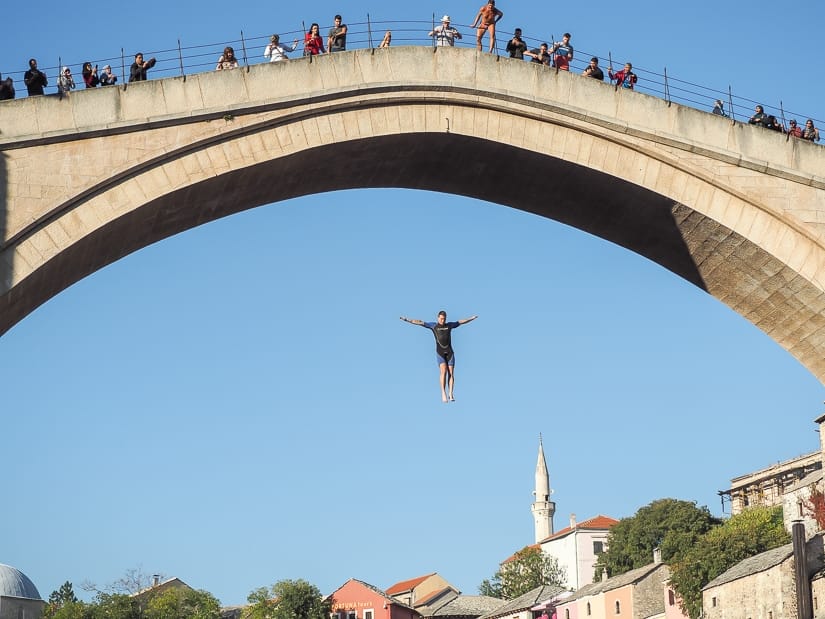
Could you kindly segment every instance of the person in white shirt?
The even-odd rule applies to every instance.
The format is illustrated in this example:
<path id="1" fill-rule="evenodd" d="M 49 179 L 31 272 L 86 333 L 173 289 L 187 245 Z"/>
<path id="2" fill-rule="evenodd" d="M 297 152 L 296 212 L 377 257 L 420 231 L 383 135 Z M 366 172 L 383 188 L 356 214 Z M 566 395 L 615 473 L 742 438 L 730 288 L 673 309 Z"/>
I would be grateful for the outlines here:
<path id="1" fill-rule="evenodd" d="M 450 26 L 450 17 L 447 15 L 443 15 L 441 26 L 436 26 L 433 30 L 429 32 L 428 36 L 436 38 L 436 46 L 454 46 L 455 39 L 461 39 L 462 35 L 457 29 Z"/>
<path id="2" fill-rule="evenodd" d="M 264 57 L 269 58 L 271 62 L 276 62 L 288 59 L 287 53 L 292 52 L 297 48 L 298 41 L 296 38 L 291 46 L 279 44 L 279 34 L 273 34 L 270 39 L 270 43 L 266 47 L 264 51 Z"/>

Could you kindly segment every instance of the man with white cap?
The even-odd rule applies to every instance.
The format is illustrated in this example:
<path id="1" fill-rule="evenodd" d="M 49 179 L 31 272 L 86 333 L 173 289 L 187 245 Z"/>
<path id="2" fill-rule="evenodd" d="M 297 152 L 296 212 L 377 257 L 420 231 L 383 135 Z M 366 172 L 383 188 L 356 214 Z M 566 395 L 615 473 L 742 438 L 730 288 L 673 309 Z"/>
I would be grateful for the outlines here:
<path id="1" fill-rule="evenodd" d="M 115 85 L 118 79 L 116 75 L 112 71 L 111 66 L 107 64 L 103 68 L 102 72 L 100 75 L 100 84 L 103 86 L 111 85 Z"/>
<path id="2" fill-rule="evenodd" d="M 428 36 L 435 37 L 435 42 L 436 46 L 454 46 L 455 39 L 461 39 L 462 37 L 461 33 L 456 29 L 450 26 L 450 17 L 447 15 L 443 15 L 441 25 L 437 26 L 431 31 L 429 32 Z"/>

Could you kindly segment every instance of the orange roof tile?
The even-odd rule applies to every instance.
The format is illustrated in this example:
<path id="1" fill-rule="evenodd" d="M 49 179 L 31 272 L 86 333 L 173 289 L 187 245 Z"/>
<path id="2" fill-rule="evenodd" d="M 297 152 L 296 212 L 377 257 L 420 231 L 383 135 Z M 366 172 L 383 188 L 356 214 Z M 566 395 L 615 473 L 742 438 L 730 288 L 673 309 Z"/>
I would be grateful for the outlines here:
<path id="1" fill-rule="evenodd" d="M 428 578 L 436 574 L 437 573 L 433 573 L 404 581 L 399 582 L 386 589 L 386 593 L 392 595 L 412 590 Z"/>
<path id="2" fill-rule="evenodd" d="M 540 549 L 541 547 L 539 543 L 536 543 L 525 547 L 518 551 L 516 552 L 521 552 L 525 550 L 533 548 L 536 549 Z M 510 562 L 514 560 L 517 553 L 515 553 L 500 563 L 503 564 Z"/>
<path id="3" fill-rule="evenodd" d="M 569 534 L 574 530 L 608 530 L 620 521 L 608 516 L 598 515 L 596 517 L 577 523 L 575 528 L 567 527 L 542 540 L 541 543 L 560 538 Z"/>

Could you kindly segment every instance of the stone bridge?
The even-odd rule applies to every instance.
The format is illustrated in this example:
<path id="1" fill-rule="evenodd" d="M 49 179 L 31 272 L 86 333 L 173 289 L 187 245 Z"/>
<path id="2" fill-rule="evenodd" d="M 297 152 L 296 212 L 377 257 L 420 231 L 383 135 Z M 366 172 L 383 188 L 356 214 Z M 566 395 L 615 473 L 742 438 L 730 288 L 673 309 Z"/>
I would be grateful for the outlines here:
<path id="1" fill-rule="evenodd" d="M 789 351 L 821 381 L 825 380 L 825 148 L 634 92 L 617 90 L 608 84 L 532 64 L 458 48 L 399 47 L 351 52 L 73 93 L 65 99 L 50 96 L 2 102 L 0 114 L 0 334 L 72 283 L 133 251 L 191 227 L 253 207 L 303 195 L 350 188 L 401 187 L 465 195 L 517 208 L 579 228 L 641 254 L 703 289 L 748 319 Z"/>

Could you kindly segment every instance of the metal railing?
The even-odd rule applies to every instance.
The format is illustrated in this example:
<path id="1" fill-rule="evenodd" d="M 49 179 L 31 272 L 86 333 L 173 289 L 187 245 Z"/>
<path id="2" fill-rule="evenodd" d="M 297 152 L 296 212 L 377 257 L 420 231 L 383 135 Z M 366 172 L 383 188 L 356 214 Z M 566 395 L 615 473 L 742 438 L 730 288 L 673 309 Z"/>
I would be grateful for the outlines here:
<path id="1" fill-rule="evenodd" d="M 775 115 L 786 127 L 789 118 L 812 119 L 816 125 L 825 125 L 824 121 L 811 115 L 785 109 L 781 100 L 773 104 L 734 94 L 732 88 L 709 87 L 674 77 L 665 66 L 661 72 L 633 64 L 633 70 L 639 78 L 635 90 L 683 105 L 710 112 L 717 98 L 724 102 L 727 116 L 733 121 L 747 121 L 755 105 L 763 105 L 766 114 Z M 237 38 L 217 42 L 185 45 L 178 39 L 175 47 L 150 51 L 142 50 L 146 59 L 154 57 L 157 63 L 149 72 L 149 79 L 179 76 L 214 70 L 218 59 L 227 45 L 234 48 L 236 57 L 243 67 L 268 62 L 263 53 L 272 33 L 247 36 L 242 30 Z M 347 49 L 376 48 L 387 30 L 392 31 L 392 46 L 420 45 L 433 46 L 435 41 L 427 35 L 441 20 L 435 15 L 426 20 L 400 21 L 373 21 L 368 14 L 363 22 L 348 22 Z M 103 68 L 107 63 L 118 77 L 118 86 L 127 82 L 134 52 L 121 49 L 119 55 L 95 59 L 58 58 L 57 64 L 38 67 L 49 77 L 48 91 L 55 92 L 60 66 L 71 67 L 78 88 L 84 88 L 81 72 L 82 63 L 88 61 Z M 580 74 L 589 63 L 591 57 L 597 57 L 607 79 L 607 69 L 613 57 L 612 51 L 606 56 L 576 48 L 574 58 L 570 63 L 570 72 Z M 297 39 L 299 47 L 290 56 L 298 59 L 302 54 L 305 23 L 298 29 L 278 33 L 282 43 L 290 44 Z M 476 31 L 467 24 L 453 24 L 463 36 L 455 40 L 456 47 L 476 47 Z M 14 80 L 18 98 L 27 96 L 23 78 L 26 69 L 2 73 Z M 513 36 L 510 32 L 498 31 L 494 53 L 506 59 L 506 43 Z M 543 41 L 551 46 L 557 40 L 553 34 L 545 41 L 532 37 L 523 37 L 529 49 L 538 48 Z M 326 34 L 331 25 L 321 26 L 321 35 L 326 43 Z M 488 40 L 485 33 L 482 49 L 487 50 Z M 632 59 L 632 53 L 625 58 Z"/>

